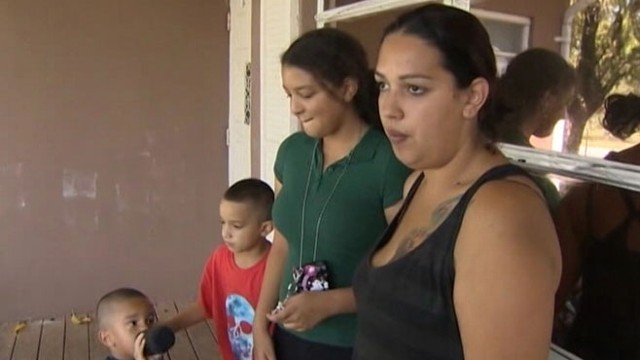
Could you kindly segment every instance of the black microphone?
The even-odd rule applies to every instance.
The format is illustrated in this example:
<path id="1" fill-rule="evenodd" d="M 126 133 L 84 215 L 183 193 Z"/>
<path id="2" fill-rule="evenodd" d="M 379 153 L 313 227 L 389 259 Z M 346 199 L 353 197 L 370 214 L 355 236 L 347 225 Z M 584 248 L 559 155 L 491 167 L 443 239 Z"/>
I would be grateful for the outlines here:
<path id="1" fill-rule="evenodd" d="M 169 327 L 165 326 L 157 326 L 146 331 L 145 336 L 145 346 L 143 350 L 144 356 L 149 356 L 161 354 L 165 353 L 174 345 L 175 341 L 175 336 L 173 331 Z"/>

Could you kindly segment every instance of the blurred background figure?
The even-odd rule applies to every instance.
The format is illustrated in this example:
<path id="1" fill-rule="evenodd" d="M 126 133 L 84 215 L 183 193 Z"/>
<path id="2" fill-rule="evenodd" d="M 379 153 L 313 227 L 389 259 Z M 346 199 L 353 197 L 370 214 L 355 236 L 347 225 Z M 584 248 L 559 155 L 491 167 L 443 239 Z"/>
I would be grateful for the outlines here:
<path id="1" fill-rule="evenodd" d="M 552 134 L 555 124 L 565 116 L 567 107 L 574 98 L 576 77 L 573 67 L 559 54 L 549 50 L 538 48 L 532 48 L 519 54 L 509 63 L 505 72 L 499 81 L 497 96 L 497 115 L 501 124 L 499 140 L 503 142 L 529 147 L 533 147 L 529 140 L 531 136 L 546 137 Z M 552 210 L 558 205 L 560 197 L 556 188 L 543 174 L 537 174 L 534 179 L 543 192 L 549 206 Z"/>
<path id="2" fill-rule="evenodd" d="M 573 187 L 563 199 L 558 209 L 557 225 L 563 258 L 563 274 L 556 298 L 557 313 L 563 313 L 568 299 L 580 282 L 579 299 L 575 305 L 577 310 L 575 320 L 568 329 L 563 329 L 559 320 L 556 331 L 556 340 L 566 331 L 561 345 L 585 359 L 640 359 L 640 195 L 636 192 L 599 184 L 585 183 Z M 625 139 L 634 134 L 640 125 L 640 97 L 633 95 L 616 95 L 608 96 L 605 102 L 604 128 L 619 139 Z M 621 151 L 608 153 L 606 159 L 640 166 L 640 143 Z"/>

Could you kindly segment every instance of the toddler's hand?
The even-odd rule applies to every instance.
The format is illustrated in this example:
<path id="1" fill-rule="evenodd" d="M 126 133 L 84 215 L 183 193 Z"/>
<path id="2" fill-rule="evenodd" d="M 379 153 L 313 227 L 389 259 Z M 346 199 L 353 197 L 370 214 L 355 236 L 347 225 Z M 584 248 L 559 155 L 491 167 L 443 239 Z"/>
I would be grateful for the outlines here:
<path id="1" fill-rule="evenodd" d="M 145 338 L 145 334 L 144 332 L 140 332 L 136 337 L 134 344 L 134 359 L 137 360 L 149 360 L 151 359 L 147 359 L 144 355 L 144 349 L 146 342 Z"/>

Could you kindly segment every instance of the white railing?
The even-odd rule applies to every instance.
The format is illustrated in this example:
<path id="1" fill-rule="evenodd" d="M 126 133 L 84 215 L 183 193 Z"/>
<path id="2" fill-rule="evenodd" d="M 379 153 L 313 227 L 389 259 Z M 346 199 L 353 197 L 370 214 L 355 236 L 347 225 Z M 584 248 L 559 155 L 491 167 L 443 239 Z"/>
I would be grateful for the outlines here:
<path id="1" fill-rule="evenodd" d="M 515 163 L 527 169 L 549 173 L 581 180 L 595 182 L 635 191 L 640 191 L 640 166 L 632 165 L 606 160 L 545 150 L 536 149 L 508 144 L 498 144 L 502 151 Z"/>
<path id="2" fill-rule="evenodd" d="M 565 350 L 554 344 L 551 344 L 548 360 L 581 360 L 581 358 Z"/>

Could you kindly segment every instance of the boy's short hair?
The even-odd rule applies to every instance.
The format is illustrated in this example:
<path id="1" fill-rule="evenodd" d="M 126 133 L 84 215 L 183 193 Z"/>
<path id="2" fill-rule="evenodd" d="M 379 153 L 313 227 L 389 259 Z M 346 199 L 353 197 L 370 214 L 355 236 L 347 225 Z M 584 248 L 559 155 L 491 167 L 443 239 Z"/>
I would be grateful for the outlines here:
<path id="1" fill-rule="evenodd" d="M 132 288 L 119 288 L 109 292 L 101 297 L 97 304 L 96 313 L 99 328 L 102 329 L 112 315 L 112 305 L 115 303 L 135 299 L 142 299 L 149 300 L 147 296 L 139 290 Z"/>
<path id="2" fill-rule="evenodd" d="M 274 192 L 270 186 L 262 180 L 254 178 L 246 178 L 235 183 L 226 190 L 223 196 L 224 201 L 225 200 L 244 203 L 249 202 L 260 211 L 262 221 L 266 221 L 271 220 L 271 212 L 275 196 Z"/>

